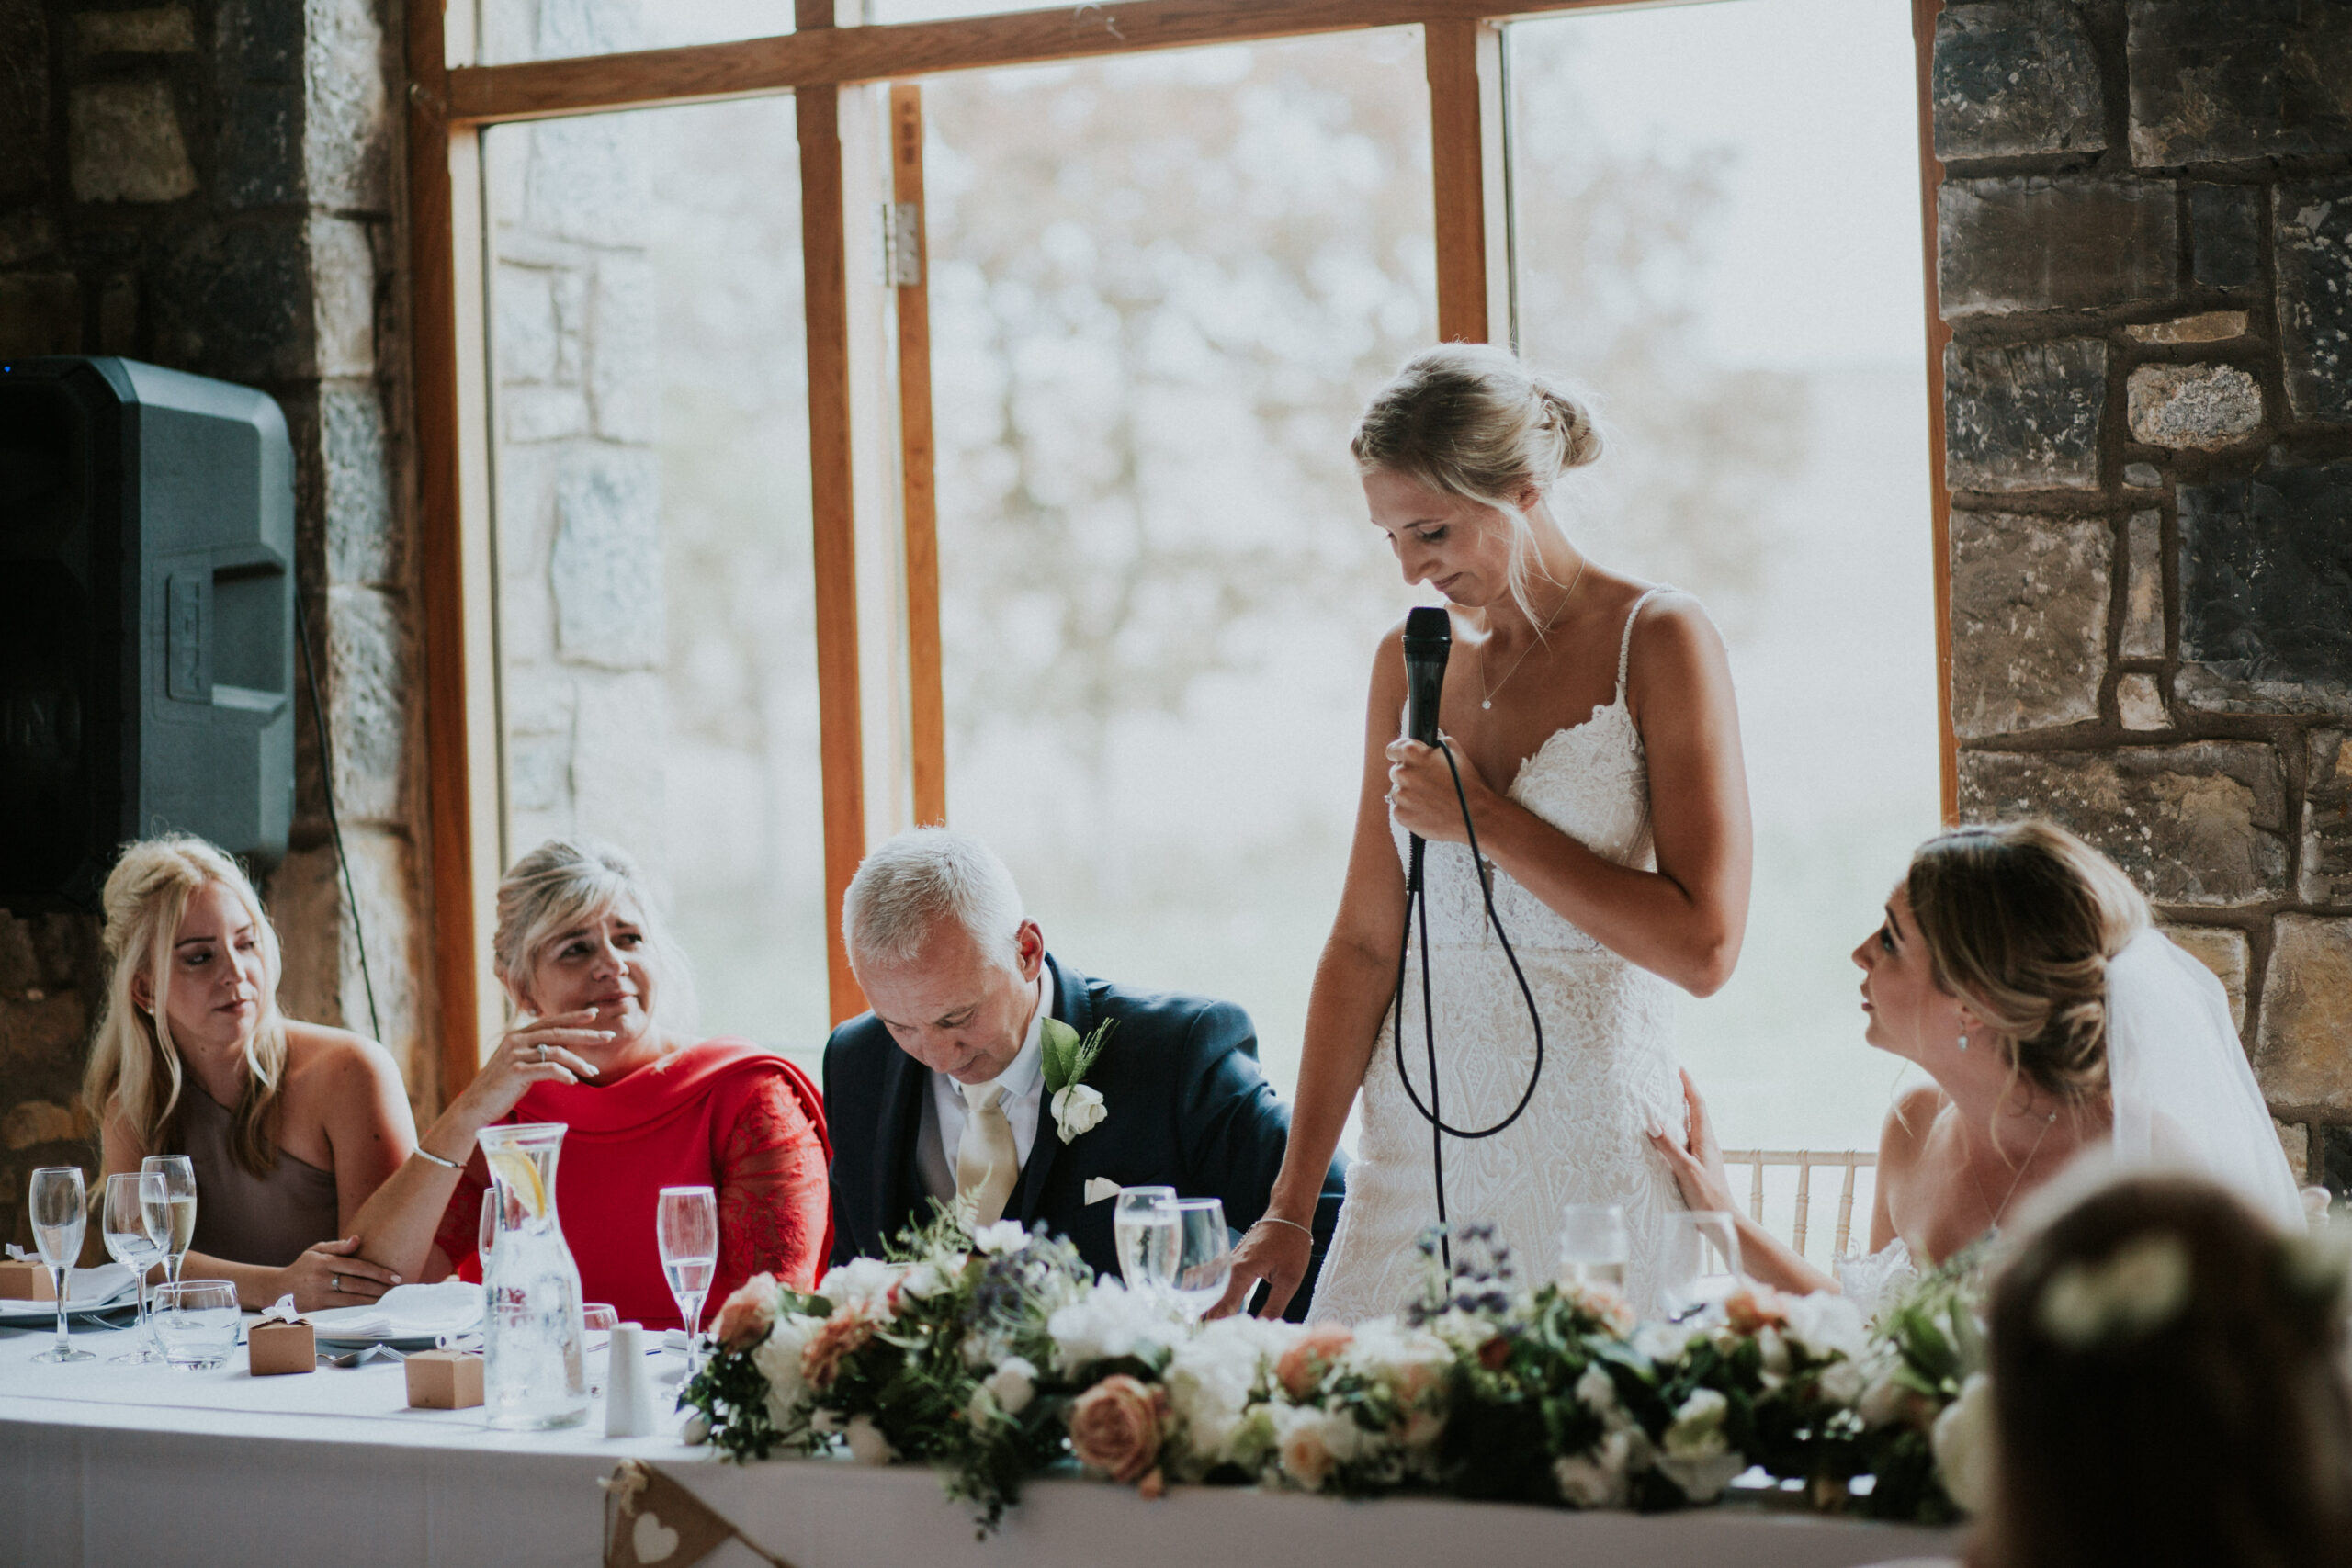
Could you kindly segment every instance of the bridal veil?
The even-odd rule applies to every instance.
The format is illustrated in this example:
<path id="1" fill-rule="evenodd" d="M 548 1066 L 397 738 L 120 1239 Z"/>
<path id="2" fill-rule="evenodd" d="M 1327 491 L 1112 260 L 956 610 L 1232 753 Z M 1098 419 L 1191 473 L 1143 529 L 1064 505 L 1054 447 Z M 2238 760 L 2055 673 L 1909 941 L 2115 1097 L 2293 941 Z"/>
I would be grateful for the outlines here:
<path id="1" fill-rule="evenodd" d="M 2192 1170 L 2227 1186 L 2282 1227 L 2300 1232 L 2307 1223 L 2298 1189 L 2233 1021 L 2224 989 L 2210 970 L 2152 927 L 2142 931 L 2108 965 L 2108 1057 L 2113 1105 L 2115 1156 L 2124 1165 L 2153 1165 Z"/>

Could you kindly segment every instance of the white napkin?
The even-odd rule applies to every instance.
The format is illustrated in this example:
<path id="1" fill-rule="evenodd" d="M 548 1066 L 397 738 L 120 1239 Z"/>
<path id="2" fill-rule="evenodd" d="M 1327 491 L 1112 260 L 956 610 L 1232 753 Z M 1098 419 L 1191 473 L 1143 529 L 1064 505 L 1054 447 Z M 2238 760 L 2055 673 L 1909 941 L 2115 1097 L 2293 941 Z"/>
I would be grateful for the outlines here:
<path id="1" fill-rule="evenodd" d="M 309 1320 L 322 1337 L 330 1338 L 409 1338 L 463 1333 L 478 1326 L 485 1314 L 482 1287 L 458 1280 L 438 1283 L 395 1286 L 370 1305 L 323 1310 L 309 1314 Z"/>
<path id="2" fill-rule="evenodd" d="M 73 1269 L 68 1272 L 67 1299 L 69 1306 L 81 1307 L 100 1305 L 118 1297 L 128 1297 L 135 1288 L 136 1280 L 131 1270 L 123 1265 L 110 1263 L 91 1269 Z"/>
<path id="3" fill-rule="evenodd" d="M 1089 1205 L 1115 1197 L 1121 1190 L 1121 1184 L 1112 1179 L 1098 1177 L 1088 1179 L 1084 1187 L 1084 1202 Z"/>

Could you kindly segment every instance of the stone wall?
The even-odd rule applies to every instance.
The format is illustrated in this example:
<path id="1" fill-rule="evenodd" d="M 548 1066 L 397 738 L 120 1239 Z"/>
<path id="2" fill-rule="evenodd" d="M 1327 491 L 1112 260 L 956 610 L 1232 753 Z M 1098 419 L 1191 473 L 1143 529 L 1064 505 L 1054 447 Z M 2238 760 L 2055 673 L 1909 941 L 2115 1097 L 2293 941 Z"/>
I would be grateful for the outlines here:
<path id="1" fill-rule="evenodd" d="M 1947 6 L 1937 26 L 1933 83 L 1936 150 L 1947 171 L 1939 204 L 1940 304 L 1954 334 L 1944 362 L 1954 647 L 1951 700 L 1964 818 L 2053 815 L 2102 846 L 2133 874 L 2182 940 L 2222 973 L 2289 1150 L 2339 1184 L 2352 1172 L 2352 21 L 2342 7 L 2243 0 L 1997 0 Z"/>
<path id="2" fill-rule="evenodd" d="M 0 0 L 0 357 L 69 351 L 120 355 L 262 388 L 279 400 L 293 434 L 298 477 L 298 579 L 321 661 L 336 795 L 360 905 L 384 1040 L 407 1066 L 412 1095 L 429 1103 L 436 1094 L 426 1019 L 420 734 L 414 712 L 415 608 L 400 271 L 400 7 L 395 0 L 187 0 L 157 6 Z M 20 1212 L 29 1167 L 78 1159 L 96 1167 L 91 1127 L 74 1100 L 102 973 L 95 921 L 83 916 L 0 916 L 0 1238 L 28 1239 Z M 265 889 L 288 953 L 283 999 L 293 1015 L 369 1029 L 354 923 L 336 883 L 308 693 L 298 705 L 298 801 L 291 852 Z"/>

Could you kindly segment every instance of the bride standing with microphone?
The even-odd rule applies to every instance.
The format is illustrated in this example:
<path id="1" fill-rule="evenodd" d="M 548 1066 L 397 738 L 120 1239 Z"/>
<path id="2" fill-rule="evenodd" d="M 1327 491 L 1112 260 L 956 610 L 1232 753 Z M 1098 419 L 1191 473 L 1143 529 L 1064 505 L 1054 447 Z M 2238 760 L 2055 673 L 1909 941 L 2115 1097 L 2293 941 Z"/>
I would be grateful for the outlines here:
<path id="1" fill-rule="evenodd" d="M 1398 1310 L 1419 1285 L 1418 1235 L 1439 1217 L 1430 1128 L 1399 1071 L 1394 994 L 1406 925 L 1406 836 L 1428 840 L 1424 881 L 1439 1106 L 1450 1127 L 1486 1128 L 1511 1115 L 1537 1060 L 1526 995 L 1489 923 L 1462 814 L 1464 799 L 1501 922 L 1543 1023 L 1542 1075 L 1521 1115 L 1493 1137 L 1442 1139 L 1445 1205 L 1453 1224 L 1490 1224 L 1527 1273 L 1549 1274 L 1566 1203 L 1622 1204 L 1632 1234 L 1627 1290 L 1637 1310 L 1651 1310 L 1672 1214 L 1684 1208 L 1672 1171 L 1646 1133 L 1680 1116 L 1671 987 L 1708 996 L 1732 975 L 1744 933 L 1751 874 L 1751 829 L 1734 694 L 1721 638 L 1694 599 L 1596 565 L 1569 542 L 1550 507 L 1555 481 L 1600 455 L 1599 433 L 1582 405 L 1498 347 L 1449 344 L 1419 354 L 1373 398 L 1351 443 L 1374 522 L 1385 535 L 1408 584 L 1429 583 L 1449 603 L 1453 639 L 1438 712 L 1462 788 L 1437 749 L 1401 738 L 1408 687 L 1400 626 L 1383 637 L 1372 672 L 1360 808 L 1340 907 L 1316 971 L 1287 1151 L 1267 1213 L 1238 1248 L 1225 1313 L 1267 1280 L 1266 1313 L 1279 1314 L 1306 1272 L 1316 1195 L 1353 1101 L 1363 1092 L 1362 1145 L 1309 1317 L 1347 1323 Z M 1414 1099 L 1431 1105 L 1416 950 L 1403 999 L 1405 1056 Z"/>

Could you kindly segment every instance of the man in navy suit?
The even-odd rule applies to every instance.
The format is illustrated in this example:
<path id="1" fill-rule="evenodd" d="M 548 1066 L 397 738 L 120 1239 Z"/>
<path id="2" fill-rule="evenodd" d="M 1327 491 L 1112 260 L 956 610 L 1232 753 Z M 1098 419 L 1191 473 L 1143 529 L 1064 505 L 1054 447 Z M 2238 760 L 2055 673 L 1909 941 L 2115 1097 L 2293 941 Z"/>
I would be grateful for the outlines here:
<path id="1" fill-rule="evenodd" d="M 919 829 L 892 838 L 863 863 L 844 898 L 844 931 L 851 963 L 874 1010 L 837 1027 L 826 1045 L 823 1087 L 834 1154 L 831 1173 L 836 1260 L 877 1254 L 905 1225 L 929 1216 L 932 1201 L 971 1192 L 982 1221 L 1041 1222 L 1071 1240 L 1097 1272 L 1117 1273 L 1111 1195 L 1119 1186 L 1168 1185 L 1182 1196 L 1220 1198 L 1229 1227 L 1295 1223 L 1313 1234 L 1313 1263 L 1289 1314 L 1303 1315 L 1343 1196 L 1345 1156 L 1334 1156 L 1313 1216 L 1291 1220 L 1265 1213 L 1288 1135 L 1289 1111 L 1258 1067 L 1253 1024 L 1238 1005 L 1133 989 L 1086 976 L 1051 956 L 1004 863 L 978 840 L 944 829 Z M 1113 1025 L 1082 1083 L 1100 1096 L 1069 1095 L 1058 1117 L 1045 1078 L 1045 1021 L 1050 1017 L 1085 1039 L 1106 1021 Z"/>

